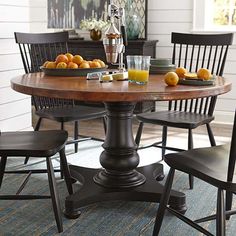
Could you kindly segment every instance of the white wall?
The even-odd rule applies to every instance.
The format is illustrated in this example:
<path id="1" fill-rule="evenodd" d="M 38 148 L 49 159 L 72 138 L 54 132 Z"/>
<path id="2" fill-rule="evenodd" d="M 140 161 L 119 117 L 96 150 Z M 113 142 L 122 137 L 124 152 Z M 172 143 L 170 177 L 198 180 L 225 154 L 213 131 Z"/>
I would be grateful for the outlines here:
<path id="1" fill-rule="evenodd" d="M 38 32 L 53 31 L 47 29 L 47 0 L 0 0 L 0 73 L 1 77 L 0 90 L 0 130 L 21 130 L 31 128 L 31 121 L 30 98 L 28 96 L 14 92 L 10 87 L 10 79 L 14 76 L 24 73 L 17 45 L 15 43 L 13 36 L 13 31 L 32 32 Z M 170 41 L 170 35 L 172 31 L 185 32 L 191 32 L 192 28 L 192 23 L 193 5 L 191 0 L 179 0 L 175 1 L 171 0 L 160 1 L 154 0 L 148 0 L 148 39 L 158 39 L 157 50 L 157 57 L 166 58 L 171 58 L 172 47 Z M 236 95 L 235 91 L 236 85 L 236 48 L 235 45 L 229 50 L 229 53 L 224 75 L 232 80 L 233 84 L 233 90 L 229 93 L 219 96 L 215 113 L 217 122 L 231 122 L 235 106 Z"/>
<path id="2" fill-rule="evenodd" d="M 0 0 L 0 70 L 0 76 L 1 80 L 0 85 L 0 131 L 26 130 L 32 128 L 31 123 L 31 112 L 30 97 L 13 91 L 10 86 L 10 79 L 13 77 L 24 73 L 18 47 L 15 42 L 13 31 L 22 31 L 29 32 L 30 27 L 29 6 L 29 0 L 6 0 Z"/>

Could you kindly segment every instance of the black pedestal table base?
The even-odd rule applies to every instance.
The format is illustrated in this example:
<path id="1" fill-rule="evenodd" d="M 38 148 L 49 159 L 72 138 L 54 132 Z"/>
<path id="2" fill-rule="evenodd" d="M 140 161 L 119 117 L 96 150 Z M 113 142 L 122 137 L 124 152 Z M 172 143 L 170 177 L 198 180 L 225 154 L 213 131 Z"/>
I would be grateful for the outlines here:
<path id="1" fill-rule="evenodd" d="M 103 201 L 116 200 L 136 201 L 155 202 L 159 202 L 160 200 L 163 189 L 163 185 L 159 183 L 156 179 L 163 173 L 163 165 L 159 163 L 153 164 L 136 169 L 146 177 L 146 182 L 143 184 L 137 187 L 120 189 L 116 188 L 107 188 L 96 184 L 93 180 L 94 175 L 100 171 L 99 169 L 93 169 L 75 166 L 70 166 L 71 174 L 74 178 L 78 180 L 82 185 L 79 191 L 67 197 L 65 203 L 65 217 L 73 219 L 79 217 L 80 213 L 80 208 L 87 205 Z M 171 207 L 183 213 L 186 211 L 185 198 L 185 194 L 175 191 L 171 191 L 170 203 Z"/>
<path id="2" fill-rule="evenodd" d="M 84 206 L 97 202 L 109 200 L 127 200 L 136 201 L 159 202 L 163 191 L 163 187 L 156 179 L 160 178 L 163 174 L 163 167 L 159 162 L 148 166 L 137 168 L 139 161 L 139 156 L 137 152 L 137 146 L 134 140 L 132 130 L 132 119 L 135 103 L 127 102 L 110 102 L 105 104 L 107 112 L 107 131 L 105 140 L 103 146 L 104 150 L 100 156 L 100 162 L 103 168 L 104 169 L 93 169 L 75 166 L 70 166 L 70 169 L 72 177 L 79 181 L 82 186 L 76 193 L 67 197 L 65 201 L 65 216 L 69 218 L 76 218 L 80 214 L 79 209 Z M 170 199 L 170 203 L 171 207 L 179 211 L 184 212 L 186 211 L 185 199 L 185 194 L 176 191 L 172 191 Z"/>

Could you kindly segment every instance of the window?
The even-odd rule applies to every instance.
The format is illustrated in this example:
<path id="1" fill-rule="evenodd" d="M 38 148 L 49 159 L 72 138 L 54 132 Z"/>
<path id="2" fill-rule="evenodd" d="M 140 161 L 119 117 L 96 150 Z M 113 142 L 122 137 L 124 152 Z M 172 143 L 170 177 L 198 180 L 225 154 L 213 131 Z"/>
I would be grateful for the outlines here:
<path id="1" fill-rule="evenodd" d="M 194 0 L 193 3 L 193 31 L 236 31 L 236 0 Z"/>
<path id="2" fill-rule="evenodd" d="M 214 25 L 225 26 L 235 26 L 236 24 L 236 17 L 235 13 L 236 7 L 236 0 L 214 0 L 214 4 L 213 19 L 213 23 Z"/>

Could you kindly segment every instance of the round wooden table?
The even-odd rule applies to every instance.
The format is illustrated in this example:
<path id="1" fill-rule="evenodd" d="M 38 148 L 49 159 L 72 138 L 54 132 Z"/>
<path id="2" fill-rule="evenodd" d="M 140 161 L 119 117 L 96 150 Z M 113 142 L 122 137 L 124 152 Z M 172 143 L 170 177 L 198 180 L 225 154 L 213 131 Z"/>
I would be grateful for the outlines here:
<path id="1" fill-rule="evenodd" d="M 163 189 L 162 185 L 157 182 L 158 177 L 163 175 L 163 168 L 162 164 L 158 163 L 143 167 L 137 168 L 139 161 L 139 156 L 137 152 L 137 146 L 134 140 L 132 130 L 132 120 L 133 112 L 136 102 L 140 101 L 161 100 L 159 101 L 195 98 L 210 96 L 216 96 L 227 92 L 231 90 L 231 83 L 222 77 L 217 77 L 214 85 L 202 86 L 192 86 L 180 85 L 173 87 L 166 86 L 161 75 L 150 75 L 149 81 L 147 85 L 138 85 L 130 83 L 127 81 L 116 81 L 105 83 L 101 83 L 97 80 L 88 80 L 84 77 L 64 77 L 48 76 L 43 73 L 33 73 L 16 77 L 11 80 L 11 85 L 13 89 L 21 93 L 32 95 L 80 100 L 85 101 L 104 102 L 107 112 L 107 131 L 105 140 L 103 145 L 104 151 L 101 153 L 100 160 L 103 169 L 96 169 L 84 168 L 76 166 L 70 166 L 72 176 L 82 183 L 83 187 L 77 192 L 67 197 L 65 201 L 65 215 L 70 218 L 75 218 L 79 216 L 79 208 L 95 202 L 107 200 L 125 200 L 148 201 L 159 202 Z M 185 196 L 183 193 L 172 191 L 170 199 L 170 205 L 174 208 L 182 212 L 186 211 Z"/>

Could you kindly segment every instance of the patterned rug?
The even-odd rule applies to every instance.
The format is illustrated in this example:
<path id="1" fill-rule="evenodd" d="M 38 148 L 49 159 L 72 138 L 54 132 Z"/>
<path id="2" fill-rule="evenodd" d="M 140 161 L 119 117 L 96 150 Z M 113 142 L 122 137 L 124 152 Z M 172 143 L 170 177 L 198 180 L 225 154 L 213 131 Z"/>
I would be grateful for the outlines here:
<path id="1" fill-rule="evenodd" d="M 90 205 L 81 209 L 82 214 L 78 219 L 70 220 L 63 217 L 63 222 L 64 232 L 59 235 L 69 235 L 73 236 L 77 235 L 86 236 L 147 236 L 152 235 L 153 226 L 158 204 L 154 203 L 142 202 L 110 201 Z M 0 235 L 15 235 L 19 236 L 46 235 L 58 235 L 51 204 L 51 199 L 46 200 L 14 201 L 0 201 Z M 175 176 L 173 188 L 180 191 L 183 191 L 186 195 L 188 209 L 186 215 L 196 219 L 214 212 L 216 204 L 216 189 L 195 178 L 194 190 L 188 190 L 188 178 L 186 174 L 177 172 Z M 97 168 L 99 165 L 99 153 L 102 151 L 101 142 L 91 141 L 80 143 L 78 154 L 73 154 L 73 147 L 67 148 L 67 155 L 69 163 Z M 186 235 L 191 236 L 202 235 L 173 216 L 167 213 L 164 219 L 163 225 L 161 229 L 161 236 L 179 236 Z M 46 194 L 49 192 L 46 175 L 42 174 L 32 176 L 23 193 Z M 14 193 L 22 180 L 22 176 L 12 175 L 5 176 L 0 193 Z M 154 148 L 150 148 L 139 151 L 142 166 L 154 162 L 160 154 L 160 150 Z M 9 169 L 14 168 L 20 169 L 25 167 L 22 163 L 22 159 L 16 158 L 9 158 L 7 165 Z M 57 175 L 58 185 L 62 207 L 64 204 L 64 199 L 67 194 L 64 182 Z M 227 235 L 235 235 L 236 229 L 236 216 L 233 216 L 227 224 Z M 31 158 L 29 163 L 26 168 L 33 168 L 45 166 L 39 159 Z M 201 224 L 215 235 L 215 221 L 203 223 Z M 59 166 L 58 158 L 56 155 L 53 162 L 55 168 Z M 164 166 L 167 172 L 168 167 Z"/>

